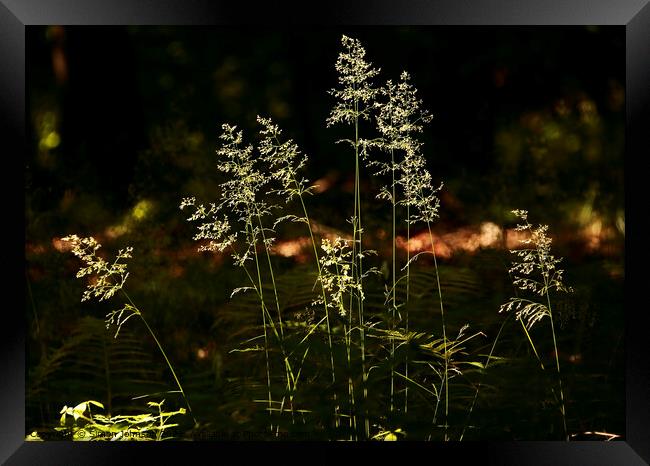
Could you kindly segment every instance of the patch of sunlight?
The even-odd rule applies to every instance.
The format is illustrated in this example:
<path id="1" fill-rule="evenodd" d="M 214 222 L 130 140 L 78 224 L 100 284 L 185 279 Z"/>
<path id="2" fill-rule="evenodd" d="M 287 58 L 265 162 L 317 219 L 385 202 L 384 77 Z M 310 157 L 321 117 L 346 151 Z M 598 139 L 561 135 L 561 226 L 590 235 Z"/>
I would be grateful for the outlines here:
<path id="1" fill-rule="evenodd" d="M 616 226 L 623 236 L 625 236 L 625 218 L 624 211 L 620 210 L 618 212 L 617 210 L 616 221 Z"/>
<path id="2" fill-rule="evenodd" d="M 110 238 L 113 239 L 128 233 L 134 225 L 136 223 L 140 222 L 149 216 L 150 216 L 154 206 L 153 202 L 148 200 L 142 200 L 137 203 L 125 217 L 122 222 L 108 227 L 105 231 L 105 235 Z"/>
<path id="3" fill-rule="evenodd" d="M 581 224 L 584 225 L 588 224 L 592 217 L 593 210 L 592 207 L 591 203 L 587 203 L 582 206 L 582 207 L 578 216 L 578 218 Z"/>
<path id="4" fill-rule="evenodd" d="M 598 192 L 598 187 L 593 186 L 588 190 L 585 201 L 578 213 L 577 218 L 581 226 L 585 227 L 597 219 L 597 214 L 594 209 L 594 205 Z"/>
<path id="5" fill-rule="evenodd" d="M 307 247 L 310 243 L 310 239 L 307 237 L 303 237 L 292 240 L 282 241 L 277 243 L 274 249 L 276 253 L 282 256 L 287 257 L 293 257 L 298 256 L 301 252 L 303 248 Z"/>
<path id="6" fill-rule="evenodd" d="M 61 238 L 55 237 L 51 241 L 53 248 L 60 252 L 66 252 L 72 250 L 72 246 L 69 242 L 65 241 L 64 242 Z"/>
<path id="7" fill-rule="evenodd" d="M 50 131 L 45 137 L 40 140 L 40 144 L 41 148 L 48 149 L 53 149 L 60 145 L 61 139 L 59 135 L 56 131 Z"/>
<path id="8" fill-rule="evenodd" d="M 604 223 L 601 217 L 596 213 L 594 213 L 591 221 L 582 230 L 582 234 L 586 242 L 587 248 L 591 251 L 598 251 L 602 246 L 604 241 L 608 240 L 611 236 L 612 231 Z"/>
<path id="9" fill-rule="evenodd" d="M 129 226 L 125 224 L 117 224 L 119 225 L 115 225 L 108 227 L 105 231 L 105 235 L 109 238 L 113 239 L 123 235 L 129 231 Z"/>
<path id="10" fill-rule="evenodd" d="M 153 203 L 148 200 L 141 200 L 136 204 L 132 210 L 131 215 L 133 219 L 137 221 L 141 221 L 145 219 L 151 212 L 153 207 Z"/>
<path id="11" fill-rule="evenodd" d="M 483 222 L 480 228 L 479 243 L 481 247 L 487 247 L 496 245 L 501 239 L 503 234 L 501 228 L 493 222 Z"/>

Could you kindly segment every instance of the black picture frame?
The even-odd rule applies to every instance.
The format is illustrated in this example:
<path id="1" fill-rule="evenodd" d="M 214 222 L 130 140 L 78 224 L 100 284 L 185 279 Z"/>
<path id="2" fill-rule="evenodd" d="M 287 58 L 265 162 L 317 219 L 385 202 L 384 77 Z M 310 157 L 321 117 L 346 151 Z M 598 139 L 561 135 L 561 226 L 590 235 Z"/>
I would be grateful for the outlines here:
<path id="1" fill-rule="evenodd" d="M 17 155 L 25 149 L 25 27 L 29 25 L 170 24 L 186 25 L 197 24 L 226 25 L 241 24 L 288 25 L 292 24 L 367 25 L 618 25 L 626 29 L 626 137 L 625 180 L 628 233 L 625 246 L 626 318 L 626 422 L 625 442 L 495 442 L 437 444 L 357 444 L 273 443 L 269 444 L 202 442 L 173 442 L 165 444 L 97 444 L 65 442 L 24 442 L 25 394 L 25 343 L 23 315 L 19 307 L 5 304 L 0 333 L 1 354 L 0 363 L 0 460 L 9 464 L 93 464 L 150 461 L 157 455 L 167 464 L 178 461 L 248 462 L 254 451 L 268 460 L 281 453 L 283 461 L 297 459 L 330 463 L 351 450 L 374 454 L 386 462 L 422 455 L 432 461 L 478 461 L 489 464 L 574 465 L 640 465 L 650 463 L 650 359 L 646 357 L 647 311 L 642 305 L 635 305 L 635 296 L 643 289 L 641 272 L 634 270 L 641 262 L 642 246 L 632 246 L 643 234 L 634 227 L 644 207 L 644 198 L 632 193 L 642 184 L 650 148 L 650 5 L 648 0 L 553 0 L 542 2 L 531 0 L 475 0 L 471 2 L 418 0 L 397 4 L 390 0 L 306 2 L 298 6 L 276 1 L 255 5 L 244 1 L 232 2 L 201 0 L 111 0 L 0 0 L 0 102 L 6 147 L 15 147 L 16 155 L 4 148 L 4 201 L 16 206 L 19 216 L 24 215 L 23 204 L 15 201 L 20 182 L 19 171 L 24 170 L 23 158 Z M 24 240 L 18 233 L 6 243 L 4 257 L 20 263 Z M 9 275 L 4 285 L 9 292 L 25 286 L 24 277 L 5 265 Z"/>

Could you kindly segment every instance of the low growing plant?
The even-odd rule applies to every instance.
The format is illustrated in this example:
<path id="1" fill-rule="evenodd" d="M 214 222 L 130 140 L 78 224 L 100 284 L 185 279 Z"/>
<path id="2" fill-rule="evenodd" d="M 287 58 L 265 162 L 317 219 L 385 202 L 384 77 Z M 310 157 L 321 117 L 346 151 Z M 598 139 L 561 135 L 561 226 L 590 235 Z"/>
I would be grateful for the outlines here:
<path id="1" fill-rule="evenodd" d="M 174 423 L 169 423 L 170 419 L 176 416 L 185 414 L 186 410 L 182 408 L 176 411 L 168 412 L 163 410 L 164 400 L 157 402 L 148 402 L 147 407 L 155 408 L 155 412 L 132 415 L 124 415 L 112 416 L 93 413 L 93 407 L 104 409 L 103 404 L 97 401 L 89 400 L 72 407 L 64 406 L 61 411 L 60 426 L 55 430 L 67 434 L 73 441 L 159 441 L 171 439 L 174 437 L 165 437 L 165 431 L 179 425 Z"/>

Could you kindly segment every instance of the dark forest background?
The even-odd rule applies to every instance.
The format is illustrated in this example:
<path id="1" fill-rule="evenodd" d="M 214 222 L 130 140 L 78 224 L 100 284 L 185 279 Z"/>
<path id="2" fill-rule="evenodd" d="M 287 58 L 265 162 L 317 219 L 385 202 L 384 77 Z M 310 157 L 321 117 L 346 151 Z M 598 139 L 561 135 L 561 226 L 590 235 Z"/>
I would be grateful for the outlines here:
<path id="1" fill-rule="evenodd" d="M 467 285 L 455 315 L 492 338 L 502 319 L 497 307 L 513 293 L 508 278 L 507 230 L 515 225 L 510 209 L 528 209 L 532 222 L 549 224 L 556 254 L 565 257 L 566 280 L 576 291 L 559 309 L 562 325 L 559 344 L 571 400 L 568 407 L 572 432 L 603 431 L 624 434 L 623 348 L 623 248 L 625 229 L 623 170 L 625 95 L 624 29 L 620 27 L 448 27 L 296 28 L 68 27 L 27 27 L 28 148 L 25 171 L 27 374 L 27 430 L 56 424 L 60 407 L 95 398 L 117 411 L 134 406 L 129 396 L 169 388 L 171 380 L 152 343 L 136 325 L 130 330 L 141 360 L 123 362 L 123 386 L 117 369 L 110 388 L 91 353 L 113 344 L 101 321 L 111 305 L 79 303 L 84 283 L 74 277 L 79 262 L 64 250 L 60 238 L 72 233 L 98 238 L 109 255 L 126 245 L 135 246 L 128 286 L 165 344 L 186 385 L 194 409 L 204 424 L 225 429 L 253 428 L 257 422 L 237 356 L 228 352 L 236 343 L 237 322 L 228 298 L 243 278 L 226 259 L 196 252 L 192 228 L 178 208 L 181 197 L 192 196 L 208 201 L 216 195 L 215 149 L 222 122 L 237 124 L 251 139 L 257 130 L 255 115 L 271 116 L 309 157 L 306 176 L 324 189 L 310 199 L 314 219 L 331 231 L 347 231 L 352 210 L 353 158 L 336 140 L 346 136 L 346 128 L 325 128 L 325 121 L 334 102 L 327 91 L 337 84 L 335 64 L 342 33 L 362 40 L 368 60 L 382 69 L 377 84 L 408 69 L 433 120 L 423 134 L 424 150 L 435 182 L 445 181 L 436 236 L 443 244 L 442 266 L 450 282 L 466 280 Z M 530 415 L 544 396 L 526 390 L 535 384 L 536 364 L 528 357 L 524 336 L 514 327 L 503 351 L 521 356 L 521 362 L 496 375 L 500 390 L 487 396 L 477 414 L 475 438 L 520 439 L 555 438 L 547 431 L 553 414 Z M 368 242 L 381 253 L 391 250 L 380 234 L 390 226 L 390 208 L 375 199 L 377 181 L 365 173 L 362 181 Z M 479 247 L 466 245 L 489 226 L 498 226 L 503 241 Z M 288 254 L 276 258 L 286 272 L 301 268 L 300 256 Z M 296 239 L 286 230 L 278 239 L 288 243 Z M 136 373 L 146 363 L 151 373 Z"/>

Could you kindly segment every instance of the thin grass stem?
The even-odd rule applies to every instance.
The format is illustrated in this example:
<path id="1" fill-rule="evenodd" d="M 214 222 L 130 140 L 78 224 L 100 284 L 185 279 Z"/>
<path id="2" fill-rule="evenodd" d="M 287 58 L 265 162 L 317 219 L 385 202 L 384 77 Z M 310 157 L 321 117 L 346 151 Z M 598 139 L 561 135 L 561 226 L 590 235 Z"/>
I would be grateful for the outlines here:
<path id="1" fill-rule="evenodd" d="M 448 421 L 449 403 L 448 380 L 448 358 L 445 317 L 440 281 L 439 272 L 435 250 L 432 231 L 430 221 L 427 221 L 427 226 L 429 234 L 434 262 L 434 263 L 438 293 L 440 304 L 443 337 L 444 351 L 444 377 L 445 399 L 445 441 L 449 440 L 448 437 Z"/>
<path id="2" fill-rule="evenodd" d="M 396 292 L 396 213 L 395 162 L 394 151 L 391 147 L 391 169 L 392 181 L 391 180 L 392 193 L 391 201 L 392 207 L 392 313 L 391 330 L 395 331 L 395 326 Z M 391 364 L 390 387 L 390 411 L 394 412 L 394 384 L 395 360 L 395 344 L 394 337 L 391 337 Z"/>
<path id="3" fill-rule="evenodd" d="M 463 440 L 466 430 L 469 425 L 469 421 L 474 409 L 482 383 L 480 381 L 477 386 L 473 400 L 468 412 L 467 419 L 460 436 L 459 441 Z M 502 322 L 502 323 L 496 336 L 489 353 L 486 362 L 484 366 L 484 370 L 488 368 L 493 353 L 499 338 L 505 325 L 509 319 L 510 315 Z"/>
<path id="4" fill-rule="evenodd" d="M 253 229 L 250 216 L 247 223 L 247 229 L 251 243 L 253 246 L 258 282 L 258 291 L 260 299 L 263 320 L 265 359 L 266 366 L 267 386 L 270 423 L 270 430 L 273 431 L 273 426 L 271 409 L 273 401 L 271 391 L 270 363 L 269 361 L 268 342 L 267 329 L 265 308 L 265 304 L 263 295 L 261 274 L 257 250 L 254 244 Z"/>
<path id="5" fill-rule="evenodd" d="M 140 318 L 154 340 L 167 364 L 186 404 L 188 408 L 188 412 L 192 418 L 196 426 L 198 423 L 193 413 L 185 392 L 175 371 L 167 355 L 157 337 L 140 310 L 137 307 L 123 288 L 122 287 L 121 291 L 137 312 Z"/>
<path id="6" fill-rule="evenodd" d="M 335 426 L 338 428 L 340 424 L 339 415 L 340 408 L 337 401 L 335 368 L 333 354 L 332 339 L 328 305 L 327 298 L 324 286 L 322 286 L 322 270 L 319 256 L 311 224 L 303 198 L 301 193 L 299 197 L 307 225 L 312 245 L 320 283 L 321 283 L 321 292 L 324 305 L 328 341 L 328 345 L 331 368 L 332 384 L 334 390 L 335 412 Z M 297 180 L 293 179 L 297 187 L 298 185 Z"/>

